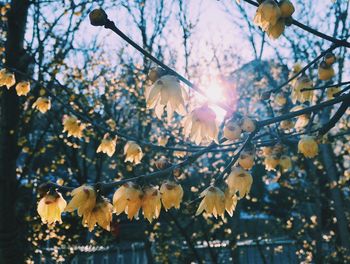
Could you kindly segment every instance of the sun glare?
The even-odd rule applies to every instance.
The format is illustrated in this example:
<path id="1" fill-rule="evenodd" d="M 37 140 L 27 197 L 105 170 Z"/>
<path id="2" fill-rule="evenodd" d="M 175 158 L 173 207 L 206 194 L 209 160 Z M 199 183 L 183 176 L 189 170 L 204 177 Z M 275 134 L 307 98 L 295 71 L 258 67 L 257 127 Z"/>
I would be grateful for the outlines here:
<path id="1" fill-rule="evenodd" d="M 213 110 L 216 114 L 219 121 L 221 121 L 224 117 L 226 113 L 224 110 L 214 104 L 218 102 L 223 102 L 225 98 L 223 85 L 221 83 L 217 81 L 211 81 L 205 86 L 205 90 L 204 91 L 206 95 L 208 102 Z"/>

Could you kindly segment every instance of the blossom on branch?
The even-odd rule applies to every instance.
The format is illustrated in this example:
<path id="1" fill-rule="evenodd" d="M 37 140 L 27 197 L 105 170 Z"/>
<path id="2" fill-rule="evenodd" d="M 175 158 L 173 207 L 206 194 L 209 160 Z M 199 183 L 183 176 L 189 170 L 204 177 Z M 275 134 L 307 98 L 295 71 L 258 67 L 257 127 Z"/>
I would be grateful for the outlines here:
<path id="1" fill-rule="evenodd" d="M 95 207 L 96 201 L 96 192 L 93 187 L 85 185 L 83 185 L 79 187 L 74 189 L 71 193 L 73 197 L 69 203 L 68 204 L 65 210 L 68 212 L 72 212 L 75 210 L 77 210 L 79 216 L 81 216 L 86 212 L 90 211 Z"/>
<path id="2" fill-rule="evenodd" d="M 249 172 L 244 170 L 244 169 L 237 167 L 233 167 L 230 174 L 229 175 L 226 180 L 226 182 L 231 193 L 236 194 L 238 191 L 238 196 L 240 199 L 249 194 L 253 180 L 252 176 Z"/>
<path id="3" fill-rule="evenodd" d="M 156 116 L 160 119 L 162 116 L 165 106 L 167 110 L 167 117 L 170 122 L 174 112 L 176 112 L 181 115 L 186 115 L 185 103 L 184 98 L 186 98 L 187 94 L 185 90 L 181 85 L 179 80 L 174 76 L 170 75 L 166 75 L 161 77 L 157 80 L 146 94 L 146 99 L 147 107 L 151 109 L 155 109 Z"/>
<path id="4" fill-rule="evenodd" d="M 86 126 L 85 124 L 81 124 L 81 123 L 77 118 L 73 116 L 69 116 L 65 115 L 63 119 L 63 124 L 64 128 L 63 129 L 63 133 L 67 131 L 68 137 L 73 136 L 71 137 L 81 138 L 83 135 L 83 133 L 82 133 Z"/>
<path id="5" fill-rule="evenodd" d="M 180 207 L 180 203 L 182 202 L 183 194 L 183 189 L 181 185 L 174 182 L 169 181 L 165 181 L 161 186 L 160 191 L 161 195 L 161 199 L 163 206 L 166 211 L 171 208 L 173 207 L 177 209 L 181 208 Z"/>
<path id="6" fill-rule="evenodd" d="M 45 113 L 49 110 L 51 109 L 51 102 L 49 98 L 44 97 L 40 97 L 33 103 L 32 108 L 34 108 L 38 110 L 42 113 L 44 114 Z"/>
<path id="7" fill-rule="evenodd" d="M 59 192 L 55 191 L 52 193 L 48 192 L 44 197 L 42 197 L 38 204 L 37 209 L 37 211 L 40 216 L 43 223 L 52 224 L 56 222 L 62 223 L 61 216 L 61 214 L 64 210 L 67 204 L 67 203 Z"/>
<path id="8" fill-rule="evenodd" d="M 184 122 L 184 133 L 186 137 L 188 137 L 197 144 L 204 142 L 209 142 L 213 140 L 217 142 L 218 132 L 218 127 L 216 119 L 216 115 L 213 110 L 206 105 L 204 105 L 193 110 L 189 115 L 185 117 Z"/>
<path id="9" fill-rule="evenodd" d="M 110 157 L 112 157 L 115 151 L 116 146 L 117 136 L 113 137 L 115 138 L 110 138 L 110 137 L 109 133 L 106 133 L 99 146 L 96 152 L 98 153 L 101 152 L 106 154 Z"/>
<path id="10" fill-rule="evenodd" d="M 140 163 L 143 156 L 143 153 L 141 148 L 136 142 L 132 141 L 128 141 L 124 147 L 125 162 L 131 162 L 135 164 L 139 164 Z"/>
<path id="11" fill-rule="evenodd" d="M 142 200 L 142 209 L 144 217 L 151 223 L 153 219 L 157 219 L 159 217 L 161 209 L 161 195 L 157 187 L 153 186 L 149 186 L 144 189 L 144 192 Z"/>
<path id="12" fill-rule="evenodd" d="M 201 193 L 200 197 L 203 198 L 196 212 L 196 216 L 200 214 L 204 211 L 209 214 L 211 214 L 216 218 L 219 216 L 223 217 L 224 216 L 225 208 L 225 196 L 223 192 L 218 188 L 214 186 L 210 186 Z"/>

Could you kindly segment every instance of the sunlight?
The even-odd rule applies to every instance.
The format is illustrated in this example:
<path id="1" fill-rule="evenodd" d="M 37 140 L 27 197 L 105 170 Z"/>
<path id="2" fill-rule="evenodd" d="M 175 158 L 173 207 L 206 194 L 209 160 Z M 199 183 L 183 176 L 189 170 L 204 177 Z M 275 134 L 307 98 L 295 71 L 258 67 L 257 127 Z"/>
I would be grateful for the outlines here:
<path id="1" fill-rule="evenodd" d="M 207 100 L 214 112 L 216 113 L 218 121 L 222 121 L 225 116 L 226 112 L 221 108 L 214 104 L 216 103 L 225 101 L 225 97 L 224 88 L 223 84 L 217 80 L 211 80 L 205 85 L 203 89 L 205 93 L 206 97 Z"/>

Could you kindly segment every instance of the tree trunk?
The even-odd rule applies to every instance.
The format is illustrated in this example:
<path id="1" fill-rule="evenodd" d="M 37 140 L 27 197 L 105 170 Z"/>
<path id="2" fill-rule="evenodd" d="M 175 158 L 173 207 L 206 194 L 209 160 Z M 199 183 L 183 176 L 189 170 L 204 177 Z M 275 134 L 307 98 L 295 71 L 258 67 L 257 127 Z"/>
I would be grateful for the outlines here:
<path id="1" fill-rule="evenodd" d="M 16 162 L 18 153 L 17 142 L 17 135 L 20 110 L 18 97 L 13 86 L 10 90 L 2 88 L 0 93 L 0 263 L 6 263 L 8 264 L 24 262 L 23 245 L 22 243 L 24 239 L 19 231 L 19 222 L 16 216 L 16 195 L 18 183 L 16 177 Z M 27 64 L 23 47 L 24 38 L 29 2 L 25 0 L 13 0 L 11 3 L 11 8 L 8 12 L 8 23 L 7 38 L 5 46 L 6 61 L 5 64 L 7 67 L 14 68 L 21 71 L 26 72 L 27 68 Z M 20 75 L 16 74 L 17 81 L 23 78 Z"/>
<path id="2" fill-rule="evenodd" d="M 335 187 L 331 188 L 331 196 L 334 203 L 335 214 L 337 219 L 337 224 L 340 243 L 342 247 L 346 250 L 346 255 L 349 255 L 350 249 L 350 236 L 348 227 L 348 223 L 344 211 L 343 203 L 340 190 L 336 185 Z M 332 149 L 330 144 L 320 144 L 320 150 L 329 183 L 331 186 L 338 181 L 338 177 L 336 167 L 334 161 Z"/>

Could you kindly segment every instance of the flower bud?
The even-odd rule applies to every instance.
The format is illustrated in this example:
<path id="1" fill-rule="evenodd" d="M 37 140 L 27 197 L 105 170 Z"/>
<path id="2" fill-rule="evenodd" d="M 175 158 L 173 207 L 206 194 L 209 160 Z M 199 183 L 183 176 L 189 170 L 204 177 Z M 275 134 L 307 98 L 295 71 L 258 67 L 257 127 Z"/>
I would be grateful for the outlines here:
<path id="1" fill-rule="evenodd" d="M 305 136 L 299 140 L 298 147 L 298 152 L 303 154 L 306 158 L 311 158 L 315 157 L 318 153 L 318 144 L 313 136 Z"/>
<path id="2" fill-rule="evenodd" d="M 91 25 L 96 26 L 101 26 L 105 25 L 108 20 L 108 16 L 107 15 L 103 9 L 94 9 L 91 13 L 90 11 L 89 17 Z"/>
<path id="3" fill-rule="evenodd" d="M 285 29 L 285 23 L 284 19 L 279 19 L 276 24 L 269 26 L 267 30 L 267 33 L 270 38 L 274 40 L 279 38 L 283 33 Z"/>
<path id="4" fill-rule="evenodd" d="M 286 18 L 292 16 L 295 10 L 294 5 L 288 0 L 283 0 L 279 2 L 279 7 L 281 11 L 281 17 Z"/>
<path id="5" fill-rule="evenodd" d="M 331 79 L 335 74 L 333 67 L 329 65 L 324 61 L 322 62 L 321 62 L 318 68 L 318 75 L 320 80 L 326 81 Z"/>
<path id="6" fill-rule="evenodd" d="M 151 68 L 148 74 L 148 78 L 152 83 L 156 82 L 159 78 L 165 75 L 166 75 L 166 71 L 162 68 L 158 66 L 159 67 L 155 67 Z"/>
<path id="7" fill-rule="evenodd" d="M 242 130 L 247 132 L 251 132 L 255 131 L 256 127 L 256 121 L 248 117 L 244 117 L 242 120 L 241 128 Z"/>
<path id="8" fill-rule="evenodd" d="M 336 59 L 335 55 L 331 52 L 327 53 L 324 57 L 324 62 L 328 65 L 330 66 L 331 65 L 335 63 Z"/>
<path id="9" fill-rule="evenodd" d="M 232 120 L 230 120 L 225 124 L 224 131 L 224 137 L 229 140 L 235 140 L 240 138 L 242 131 L 241 127 L 236 123 Z"/>

